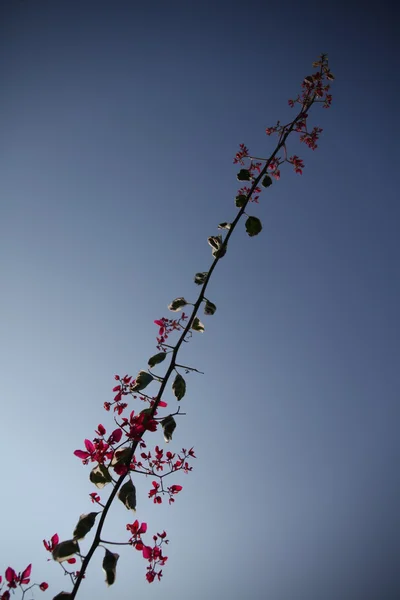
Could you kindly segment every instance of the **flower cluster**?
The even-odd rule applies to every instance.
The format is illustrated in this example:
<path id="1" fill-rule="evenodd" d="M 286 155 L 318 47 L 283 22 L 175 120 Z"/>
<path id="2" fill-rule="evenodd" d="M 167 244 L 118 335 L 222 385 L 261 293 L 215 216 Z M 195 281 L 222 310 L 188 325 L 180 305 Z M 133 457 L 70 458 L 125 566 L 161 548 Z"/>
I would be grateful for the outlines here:
<path id="1" fill-rule="evenodd" d="M 304 162 L 296 155 L 294 155 L 289 158 L 289 162 L 294 165 L 294 166 L 296 173 L 302 174 L 302 168 L 304 168 Z"/>
<path id="2" fill-rule="evenodd" d="M 170 319 L 163 317 L 160 319 L 153 321 L 159 328 L 157 340 L 157 348 L 161 351 L 165 351 L 167 346 L 165 342 L 173 331 L 179 331 L 183 329 L 183 322 L 189 317 L 183 312 L 181 316 L 178 320 L 174 319 Z"/>
<path id="3" fill-rule="evenodd" d="M 249 155 L 249 151 L 247 147 L 242 143 L 238 145 L 240 149 L 236 154 L 233 163 L 235 164 L 239 163 L 239 164 L 243 165 L 245 164 L 243 159 L 248 157 Z"/>
<path id="4" fill-rule="evenodd" d="M 258 203 L 259 199 L 259 195 L 261 194 L 261 188 L 257 186 L 254 190 L 254 192 L 249 199 L 250 202 L 253 202 Z M 239 195 L 247 196 L 250 192 L 250 188 L 246 186 L 240 188 L 237 193 Z"/>
<path id="5" fill-rule="evenodd" d="M 164 457 L 164 450 L 156 446 L 154 450 L 154 455 L 149 452 L 147 453 L 143 452 L 140 456 L 144 462 L 135 460 L 134 465 L 136 471 L 142 470 L 143 473 L 147 475 L 155 475 L 160 471 L 164 471 L 164 465 L 167 465 L 170 473 L 180 470 L 182 470 L 186 473 L 190 472 L 192 469 L 188 462 L 187 458 L 196 458 L 193 448 L 187 450 L 183 448 L 181 454 L 178 454 L 167 451 Z"/>
<path id="6" fill-rule="evenodd" d="M 154 543 L 153 547 L 144 544 L 141 536 L 147 532 L 147 523 L 143 523 L 139 525 L 139 521 L 135 519 L 135 522 L 131 524 L 127 524 L 126 528 L 132 535 L 128 542 L 136 549 L 141 552 L 143 557 L 150 563 L 147 569 L 146 578 L 149 583 L 153 582 L 156 577 L 160 580 L 162 576 L 162 571 L 157 571 L 155 570 L 157 566 L 163 566 L 166 562 L 168 558 L 162 554 L 161 547 L 163 543 L 168 544 L 165 531 L 161 534 L 154 535 L 153 538 Z"/>
<path id="7" fill-rule="evenodd" d="M 122 398 L 129 395 L 134 399 L 139 398 L 141 401 L 149 403 L 150 407 L 154 404 L 155 399 L 144 395 L 138 395 L 135 392 L 135 388 L 136 380 L 132 376 L 126 375 L 121 378 L 117 373 L 114 378 L 120 383 L 112 388 L 112 390 L 115 394 L 113 402 L 104 402 L 104 407 L 106 411 L 110 411 L 111 407 L 114 406 L 114 411 L 120 416 L 129 405 L 125 402 L 121 402 Z M 168 406 L 167 404 L 161 400 L 158 404 L 159 408 Z"/>
<path id="8" fill-rule="evenodd" d="M 121 427 L 125 430 L 126 427 L 129 427 L 129 431 L 126 434 L 128 438 L 133 441 L 139 441 L 146 430 L 154 432 L 157 430 L 157 421 L 153 418 L 149 418 L 146 410 L 136 415 L 132 410 L 128 419 L 123 417 Z"/>
<path id="9" fill-rule="evenodd" d="M 174 484 L 166 489 L 164 489 L 161 479 L 161 483 L 154 481 L 152 483 L 152 489 L 150 489 L 148 497 L 153 499 L 154 504 L 162 504 L 162 499 L 160 494 L 169 494 L 169 504 L 171 504 L 176 500 L 172 497 L 180 492 L 183 488 L 182 486 Z"/>
<path id="10" fill-rule="evenodd" d="M 121 439 L 123 432 L 120 428 L 114 430 L 105 442 L 104 437 L 106 429 L 100 424 L 96 433 L 103 437 L 94 438 L 93 442 L 87 439 L 84 440 L 86 450 L 75 450 L 74 455 L 81 459 L 84 465 L 88 464 L 90 462 L 96 462 L 103 465 L 106 460 L 111 460 L 114 454 L 113 444 L 118 444 Z"/>
<path id="11" fill-rule="evenodd" d="M 0 600 L 10 600 L 11 597 L 10 590 L 14 590 L 18 587 L 20 587 L 24 595 L 27 590 L 37 586 L 43 591 L 46 591 L 49 586 L 45 581 L 40 584 L 33 584 L 28 588 L 24 588 L 21 586 L 29 585 L 32 567 L 30 563 L 23 571 L 18 573 L 11 567 L 9 567 L 5 570 L 4 581 L 2 576 L 0 574 Z M 2 592 L 2 591 L 5 584 L 9 588 Z"/>
<path id="12" fill-rule="evenodd" d="M 148 546 L 144 546 L 143 551 L 142 549 L 143 556 L 150 563 L 147 569 L 146 578 L 149 583 L 151 583 L 155 580 L 156 576 L 160 582 L 162 575 L 162 570 L 156 571 L 156 567 L 160 566 L 164 566 L 169 557 L 163 556 L 161 547 L 163 543 L 168 544 L 168 540 L 166 538 L 166 532 L 164 531 L 163 533 L 159 534 L 153 536 L 154 546 L 152 547 Z"/>

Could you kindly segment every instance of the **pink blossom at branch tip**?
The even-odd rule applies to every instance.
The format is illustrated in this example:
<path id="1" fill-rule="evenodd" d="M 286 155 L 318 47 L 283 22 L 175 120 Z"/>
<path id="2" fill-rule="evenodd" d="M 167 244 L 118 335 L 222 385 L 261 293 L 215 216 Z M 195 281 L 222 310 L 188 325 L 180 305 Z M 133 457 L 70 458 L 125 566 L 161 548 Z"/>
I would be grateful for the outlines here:
<path id="1" fill-rule="evenodd" d="M 153 555 L 153 551 L 151 547 L 147 546 L 143 546 L 142 553 L 144 558 L 150 560 L 151 560 Z"/>
<path id="2" fill-rule="evenodd" d="M 159 326 L 159 335 L 162 337 L 165 331 L 165 326 L 164 319 L 160 320 L 154 320 L 154 323 Z"/>
<path id="3" fill-rule="evenodd" d="M 297 155 L 294 155 L 289 158 L 289 162 L 293 164 L 296 173 L 302 174 L 302 169 L 304 168 L 304 164 L 303 160 L 298 157 Z"/>
<path id="4" fill-rule="evenodd" d="M 28 584 L 30 581 L 30 577 L 32 568 L 32 564 L 29 564 L 20 576 L 20 584 Z"/>
<path id="5" fill-rule="evenodd" d="M 122 433 L 123 433 L 122 429 L 118 428 L 119 429 L 115 429 L 110 436 L 107 441 L 108 444 L 111 445 L 115 443 L 119 443 L 122 437 Z"/>
<path id="6" fill-rule="evenodd" d="M 100 436 L 104 436 L 106 432 L 106 431 L 105 427 L 101 424 L 100 425 L 99 423 L 98 428 L 95 432 L 96 433 Z"/>
<path id="7" fill-rule="evenodd" d="M 43 543 L 45 547 L 48 552 L 52 552 L 59 542 L 59 537 L 57 533 L 55 534 L 54 534 L 49 542 L 48 542 L 45 540 L 43 540 Z"/>
<path id="8" fill-rule="evenodd" d="M 183 488 L 182 486 L 174 484 L 168 488 L 168 491 L 173 494 L 176 494 L 180 492 Z"/>
<path id="9" fill-rule="evenodd" d="M 237 152 L 233 161 L 234 164 L 241 163 L 239 164 L 244 165 L 244 163 L 243 159 L 248 157 L 249 155 L 249 151 L 247 147 L 242 143 L 239 146 L 240 150 Z"/>
<path id="10" fill-rule="evenodd" d="M 18 578 L 16 572 L 10 567 L 8 567 L 5 572 L 5 578 L 8 583 L 8 587 L 11 589 L 16 588 L 18 583 Z"/>

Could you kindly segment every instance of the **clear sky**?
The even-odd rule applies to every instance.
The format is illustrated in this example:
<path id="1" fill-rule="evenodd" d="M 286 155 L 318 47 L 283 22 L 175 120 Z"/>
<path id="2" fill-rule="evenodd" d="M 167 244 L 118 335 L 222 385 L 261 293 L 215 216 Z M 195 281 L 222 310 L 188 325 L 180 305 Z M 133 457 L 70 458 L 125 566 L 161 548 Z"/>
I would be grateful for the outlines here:
<path id="1" fill-rule="evenodd" d="M 206 374 L 187 376 L 188 391 L 171 449 L 194 446 L 197 457 L 193 472 L 170 480 L 185 487 L 172 506 L 156 506 L 146 497 L 152 480 L 138 479 L 138 520 L 147 522 L 150 533 L 166 529 L 170 540 L 163 581 L 149 585 L 144 578 L 146 564 L 137 551 L 122 549 L 116 585 L 107 590 L 97 557 L 89 570 L 80 598 L 231 600 L 390 600 L 399 597 L 398 345 L 399 333 L 399 206 L 393 178 L 398 167 L 394 3 L 382 2 L 370 11 L 364 2 L 167 2 L 2 0 L 0 19 L 0 242 L 2 267 L 0 376 L 2 481 L 0 523 L 0 572 L 10 565 L 19 571 L 33 561 L 33 580 L 51 583 L 43 599 L 70 588 L 59 567 L 48 560 L 41 541 L 56 532 L 67 539 L 80 513 L 90 512 L 88 471 L 73 454 L 101 423 L 111 430 L 111 417 L 101 406 L 112 397 L 115 373 L 136 375 L 155 351 L 156 319 L 168 315 L 167 305 L 177 295 L 196 300 L 195 272 L 207 270 L 212 257 L 206 238 L 217 233 L 217 223 L 235 218 L 236 167 L 231 162 L 241 141 L 256 155 L 266 156 L 274 147 L 264 128 L 293 116 L 288 104 L 321 51 L 328 53 L 335 80 L 331 110 L 314 107 L 311 120 L 324 129 L 318 150 L 288 144 L 306 161 L 303 177 L 288 167 L 252 212 L 264 222 L 262 234 L 251 240 L 240 227 L 208 290 L 218 309 L 183 352 L 182 359 Z M 134 520 L 121 505 L 114 507 L 107 530 L 108 539 L 126 540 L 125 524 Z M 174 408 L 172 393 L 163 398 Z"/>

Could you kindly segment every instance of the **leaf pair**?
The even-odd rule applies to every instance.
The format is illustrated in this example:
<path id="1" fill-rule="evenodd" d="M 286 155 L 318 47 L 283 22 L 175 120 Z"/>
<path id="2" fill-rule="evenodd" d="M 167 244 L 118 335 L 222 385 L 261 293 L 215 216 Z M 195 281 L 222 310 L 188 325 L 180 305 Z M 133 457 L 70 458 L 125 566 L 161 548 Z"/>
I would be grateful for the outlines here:
<path id="1" fill-rule="evenodd" d="M 90 531 L 94 526 L 96 517 L 100 512 L 92 512 L 90 513 L 81 515 L 73 533 L 73 539 L 64 541 L 57 544 L 52 551 L 52 556 L 54 560 L 60 563 L 71 559 L 76 554 L 80 552 L 78 541 L 83 539 Z"/>

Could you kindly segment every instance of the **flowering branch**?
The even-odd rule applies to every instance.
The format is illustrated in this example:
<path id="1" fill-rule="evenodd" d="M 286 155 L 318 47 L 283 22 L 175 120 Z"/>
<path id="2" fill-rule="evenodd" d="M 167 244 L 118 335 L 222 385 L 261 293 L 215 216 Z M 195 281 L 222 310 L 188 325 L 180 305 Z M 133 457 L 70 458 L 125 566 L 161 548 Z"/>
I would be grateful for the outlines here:
<path id="1" fill-rule="evenodd" d="M 175 416 L 184 414 L 179 409 L 163 417 L 158 417 L 158 410 L 168 407 L 163 398 L 168 383 L 173 377 L 172 390 L 178 402 L 186 395 L 186 381 L 179 371 L 202 373 L 195 368 L 177 363 L 179 350 L 192 336 L 193 331 L 203 332 L 205 328 L 197 315 L 203 304 L 204 315 L 213 315 L 217 307 L 205 295 L 214 270 L 227 251 L 229 241 L 242 217 L 246 214 L 245 229 L 250 237 L 258 235 L 262 229 L 261 220 L 246 213 L 249 203 L 258 201 L 263 189 L 272 186 L 272 178 L 280 180 L 280 165 L 287 162 L 293 166 L 296 173 L 302 174 L 305 162 L 296 155 L 288 156 L 286 143 L 291 134 L 299 134 L 301 141 L 314 151 L 322 129 L 316 126 L 309 130 L 307 124 L 310 109 L 316 103 L 323 103 L 323 108 L 329 108 L 333 97 L 329 93 L 332 78 L 326 54 L 313 64 L 317 71 L 303 80 L 301 93 L 288 103 L 292 107 L 299 106 L 299 111 L 292 121 L 283 125 L 278 121 L 276 126 L 266 128 L 266 135 L 278 135 L 277 145 L 268 158 L 253 157 L 245 145 L 241 143 L 233 162 L 241 166 L 237 176 L 238 181 L 249 183 L 239 189 L 234 204 L 239 209 L 233 221 L 218 224 L 218 229 L 226 233 L 208 237 L 213 259 L 208 271 L 196 273 L 194 281 L 201 289 L 194 304 L 182 297 L 176 298 L 168 307 L 171 312 L 178 312 L 188 305 L 193 307 L 189 316 L 183 312 L 178 319 L 162 318 L 154 321 L 158 328 L 157 345 L 158 353 L 148 359 L 148 371 L 141 370 L 136 377 L 115 375 L 114 401 L 103 404 L 106 411 L 112 410 L 120 417 L 129 405 L 123 398 L 130 395 L 134 400 L 145 403 L 146 408 L 136 414 L 133 410 L 128 417 L 113 418 L 117 427 L 107 438 L 105 426 L 99 424 L 93 441 L 85 439 L 85 450 L 76 450 L 74 454 L 85 464 L 92 462 L 98 463 L 90 473 L 90 479 L 99 490 L 111 482 L 112 490 L 105 504 L 96 493 L 90 493 L 91 501 L 103 509 L 81 516 L 70 540 L 60 542 L 57 534 L 43 543 L 56 562 L 76 563 L 75 554 L 82 560 L 79 571 L 69 572 L 73 586 L 71 593 L 62 592 L 54 598 L 75 598 L 86 573 L 87 568 L 96 549 L 101 546 L 105 549 L 103 564 L 107 584 L 112 586 L 116 577 L 116 568 L 119 555 L 110 551 L 106 545 L 130 545 L 140 552 L 148 563 L 146 577 L 149 583 L 162 576 L 162 570 L 157 571 L 168 559 L 163 554 L 163 546 L 168 544 L 165 531 L 153 536 L 153 546 L 146 545 L 141 538 L 147 531 L 147 524 L 136 521 L 125 526 L 131 535 L 128 542 L 104 541 L 101 536 L 104 524 L 111 506 L 116 497 L 130 510 L 136 511 L 136 490 L 131 478 L 131 473 L 155 477 L 159 481 L 153 481 L 148 496 L 156 504 L 161 504 L 163 494 L 173 503 L 182 486 L 174 484 L 164 488 L 164 478 L 180 470 L 188 474 L 192 469 L 188 461 L 196 458 L 192 447 L 179 453 L 166 452 L 157 445 L 153 452 L 145 452 L 146 444 L 143 438 L 146 431 L 155 432 L 161 425 L 166 443 L 170 441 L 176 426 Z M 10 568 L 5 571 L 9 589 L 29 582 L 27 570 L 17 576 Z M 94 538 L 86 555 L 80 555 L 79 541 L 95 526 Z M 169 357 L 169 364 L 162 378 L 152 371 Z M 158 393 L 153 397 L 142 391 L 155 382 L 159 383 Z M 176 332 L 179 336 L 175 346 L 165 342 Z M 0 600 L 9 600 L 9 590 L 0 595 Z M 139 447 L 141 456 L 134 456 Z M 279 154 L 282 149 L 283 159 Z"/>

